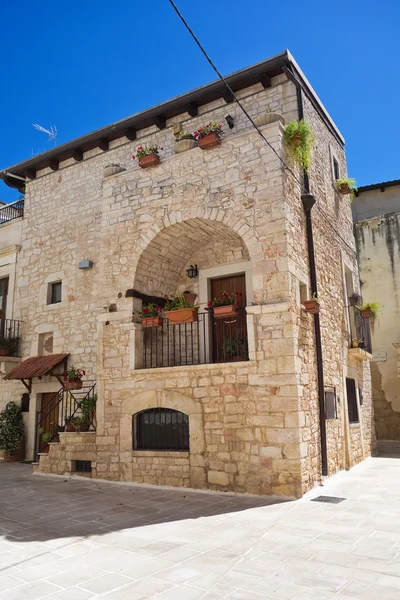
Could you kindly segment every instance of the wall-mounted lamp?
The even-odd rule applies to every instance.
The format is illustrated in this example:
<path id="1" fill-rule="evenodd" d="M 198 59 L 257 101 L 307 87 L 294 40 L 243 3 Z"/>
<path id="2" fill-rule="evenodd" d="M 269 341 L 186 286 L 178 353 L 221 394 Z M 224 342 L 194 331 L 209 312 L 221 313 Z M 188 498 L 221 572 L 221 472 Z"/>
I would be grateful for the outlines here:
<path id="1" fill-rule="evenodd" d="M 79 262 L 78 268 L 81 269 L 89 269 L 93 267 L 93 262 L 89 260 L 83 260 Z"/>
<path id="2" fill-rule="evenodd" d="M 191 265 L 190 266 L 186 271 L 187 274 L 190 279 L 195 278 L 198 276 L 198 272 L 197 263 L 195 266 Z"/>
<path id="3" fill-rule="evenodd" d="M 233 129 L 234 125 L 234 119 L 230 114 L 226 116 L 225 119 L 229 128 L 229 129 Z"/>

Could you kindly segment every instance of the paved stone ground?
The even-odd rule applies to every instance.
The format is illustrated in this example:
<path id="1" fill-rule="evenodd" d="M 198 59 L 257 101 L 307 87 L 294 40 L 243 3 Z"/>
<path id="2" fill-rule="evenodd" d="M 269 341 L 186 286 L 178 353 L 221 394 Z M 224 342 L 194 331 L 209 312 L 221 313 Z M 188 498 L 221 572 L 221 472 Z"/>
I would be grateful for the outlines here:
<path id="1" fill-rule="evenodd" d="M 0 464 L 0 600 L 15 600 L 86 600 L 100 598 L 110 600 L 136 600 L 152 598 L 160 600 L 223 600 L 290 599 L 303 600 L 400 600 L 400 458 L 373 458 L 347 473 L 342 473 L 300 501 L 279 503 L 264 499 L 132 486 L 32 475 L 30 465 Z M 347 498 L 342 503 L 334 505 L 310 501 L 312 497 L 320 494 Z"/>

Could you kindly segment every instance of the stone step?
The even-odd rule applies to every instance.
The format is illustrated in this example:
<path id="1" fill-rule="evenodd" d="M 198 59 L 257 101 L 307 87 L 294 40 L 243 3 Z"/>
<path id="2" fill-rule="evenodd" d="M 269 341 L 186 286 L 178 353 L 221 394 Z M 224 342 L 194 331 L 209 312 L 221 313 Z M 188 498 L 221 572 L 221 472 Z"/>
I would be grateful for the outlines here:
<path id="1" fill-rule="evenodd" d="M 377 440 L 377 456 L 396 456 L 400 457 L 400 440 Z"/>

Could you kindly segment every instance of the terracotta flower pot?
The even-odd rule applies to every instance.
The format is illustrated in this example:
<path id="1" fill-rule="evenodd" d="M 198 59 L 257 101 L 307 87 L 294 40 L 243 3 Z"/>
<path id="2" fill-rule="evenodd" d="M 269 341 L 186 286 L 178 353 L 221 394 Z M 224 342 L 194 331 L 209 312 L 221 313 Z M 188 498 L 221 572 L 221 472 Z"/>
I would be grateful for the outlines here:
<path id="1" fill-rule="evenodd" d="M 339 190 L 343 195 L 347 195 L 351 193 L 351 191 L 347 183 L 343 183 L 339 185 Z"/>
<path id="2" fill-rule="evenodd" d="M 9 356 L 9 351 L 10 353 L 9 349 L 5 349 L 1 348 L 0 351 L 0 356 Z"/>
<path id="3" fill-rule="evenodd" d="M 306 311 L 307 312 L 313 314 L 318 314 L 319 312 L 320 306 L 317 300 L 306 300 L 301 304 L 303 304 Z"/>
<path id="4" fill-rule="evenodd" d="M 273 122 L 280 121 L 284 124 L 285 124 L 285 120 L 281 114 L 273 112 L 265 112 L 255 118 L 255 124 L 258 126 L 262 126 Z"/>
<path id="5" fill-rule="evenodd" d="M 176 142 L 175 141 L 175 145 L 174 149 L 175 153 L 180 153 L 194 148 L 198 145 L 197 144 L 196 140 L 192 139 L 183 139 Z"/>
<path id="6" fill-rule="evenodd" d="M 198 308 L 187 308 L 181 309 L 171 311 L 167 311 L 166 313 L 168 320 L 171 324 L 177 325 L 181 324 L 197 322 L 198 318 Z"/>
<path id="7" fill-rule="evenodd" d="M 151 167 L 156 166 L 158 165 L 160 161 L 160 157 L 156 154 L 153 153 L 139 158 L 139 164 L 141 168 L 147 168 Z"/>
<path id="8" fill-rule="evenodd" d="M 65 428 L 65 432 L 74 432 L 75 430 L 71 422 L 67 422 L 69 423 L 66 423 Z"/>
<path id="9" fill-rule="evenodd" d="M 236 316 L 237 310 L 236 306 L 234 305 L 223 305 L 225 306 L 221 306 L 213 308 L 214 318 L 217 319 L 227 318 Z"/>
<path id="10" fill-rule="evenodd" d="M 362 316 L 365 318 L 371 318 L 372 312 L 370 308 L 366 308 L 361 310 Z"/>
<path id="11" fill-rule="evenodd" d="M 221 143 L 220 137 L 215 132 L 211 132 L 211 133 L 199 139 L 199 145 L 201 149 L 205 150 L 214 148 L 220 145 Z"/>
<path id="12" fill-rule="evenodd" d="M 25 457 L 25 441 L 23 441 L 21 445 L 17 450 L 9 452 L 8 451 L 4 451 L 3 458 L 4 458 L 4 462 L 20 462 L 24 461 Z"/>
<path id="13" fill-rule="evenodd" d="M 89 431 L 90 425 L 89 423 L 81 423 L 79 427 L 79 429 L 81 432 L 85 432 Z"/>
<path id="14" fill-rule="evenodd" d="M 193 306 L 197 297 L 197 294 L 189 292 L 185 292 L 182 294 L 187 301 L 191 306 Z"/>
<path id="15" fill-rule="evenodd" d="M 162 325 L 162 319 L 159 315 L 155 317 L 149 317 L 141 318 L 141 322 L 144 329 L 145 328 L 158 327 Z"/>
<path id="16" fill-rule="evenodd" d="M 78 380 L 80 381 L 68 381 L 64 382 L 64 389 L 69 391 L 81 389 L 83 385 L 82 380 Z"/>

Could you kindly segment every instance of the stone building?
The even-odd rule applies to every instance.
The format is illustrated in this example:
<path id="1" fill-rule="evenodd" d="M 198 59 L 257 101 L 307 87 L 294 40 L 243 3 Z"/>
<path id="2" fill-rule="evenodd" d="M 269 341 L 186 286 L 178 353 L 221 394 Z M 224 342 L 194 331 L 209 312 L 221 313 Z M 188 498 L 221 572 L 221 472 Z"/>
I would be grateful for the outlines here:
<path id="1" fill-rule="evenodd" d="M 400 241 L 400 179 L 361 187 L 353 201 L 352 206 L 363 298 L 364 302 L 378 302 L 380 306 L 380 313 L 372 329 L 372 335 L 374 347 L 374 360 L 371 365 L 372 386 L 377 442 L 400 441 L 400 270 L 399 263 Z"/>
<path id="2" fill-rule="evenodd" d="M 62 433 L 35 468 L 43 472 L 69 473 L 86 467 L 95 478 L 299 497 L 319 481 L 321 476 L 354 465 L 370 454 L 374 440 L 368 351 L 352 347 L 346 285 L 358 292 L 359 284 L 350 203 L 334 188 L 335 175 L 347 173 L 343 138 L 292 56 L 287 51 L 229 76 L 227 80 L 253 120 L 271 110 L 284 118 L 255 128 L 219 80 L 4 170 L 0 175 L 11 187 L 21 185 L 14 175 L 27 177 L 17 295 L 18 318 L 22 321 L 22 364 L 6 377 L 23 380 L 31 389 L 27 457 L 34 459 L 36 413 L 53 406 L 59 423 L 79 404 L 83 393 L 97 393 L 96 432 Z M 137 315 L 143 301 L 158 300 L 177 291 L 195 293 L 200 309 L 197 323 L 171 326 L 163 316 L 162 327 L 143 328 Z M 305 117 L 316 137 L 308 177 L 294 164 L 287 168 L 283 123 Z M 173 133 L 178 130 L 192 132 L 212 121 L 223 123 L 225 134 L 219 147 L 205 151 L 198 147 L 177 154 Z M 219 322 L 205 308 L 210 299 L 223 290 L 241 293 L 237 316 Z M 62 373 L 66 361 L 86 371 L 85 387 L 80 396 L 64 393 Z M 131 156 L 139 144 L 161 145 L 160 164 L 143 170 Z M 317 292 L 321 313 L 313 315 L 305 311 L 302 302 Z M 117 163 L 112 176 L 104 166 Z"/>

